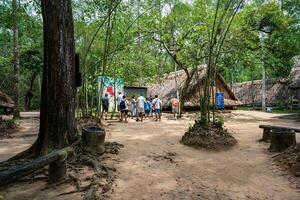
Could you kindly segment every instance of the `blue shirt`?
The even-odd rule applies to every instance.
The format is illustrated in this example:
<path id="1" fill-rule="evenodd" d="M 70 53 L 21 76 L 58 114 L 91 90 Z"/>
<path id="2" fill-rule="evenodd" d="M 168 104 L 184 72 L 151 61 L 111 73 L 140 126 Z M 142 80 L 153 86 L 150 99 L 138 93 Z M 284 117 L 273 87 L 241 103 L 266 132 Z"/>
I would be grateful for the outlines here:
<path id="1" fill-rule="evenodd" d="M 144 106 L 145 110 L 150 110 L 151 106 L 151 104 L 149 100 L 146 101 Z"/>

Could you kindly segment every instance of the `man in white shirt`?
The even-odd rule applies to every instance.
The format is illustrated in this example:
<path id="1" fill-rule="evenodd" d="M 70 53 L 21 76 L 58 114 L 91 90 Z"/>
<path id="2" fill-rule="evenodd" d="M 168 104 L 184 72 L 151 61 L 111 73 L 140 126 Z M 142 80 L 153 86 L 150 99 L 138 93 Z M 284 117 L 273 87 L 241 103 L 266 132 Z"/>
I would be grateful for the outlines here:
<path id="1" fill-rule="evenodd" d="M 146 101 L 142 94 L 138 97 L 137 101 L 137 105 L 138 105 L 137 109 L 138 113 L 137 117 L 137 121 L 139 121 L 139 116 L 142 122 L 143 121 L 144 109 L 145 101 Z"/>
<path id="2" fill-rule="evenodd" d="M 155 121 L 159 121 L 157 120 L 161 121 L 161 114 L 162 102 L 158 97 L 158 95 L 155 95 L 155 98 L 152 102 L 152 106 L 154 107 L 155 115 Z"/>

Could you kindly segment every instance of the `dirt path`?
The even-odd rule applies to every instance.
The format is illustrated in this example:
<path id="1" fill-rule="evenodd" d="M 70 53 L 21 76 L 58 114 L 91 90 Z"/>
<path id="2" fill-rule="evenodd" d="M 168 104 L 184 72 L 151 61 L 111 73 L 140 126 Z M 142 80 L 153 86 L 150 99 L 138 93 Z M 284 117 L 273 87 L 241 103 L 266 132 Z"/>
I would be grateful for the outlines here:
<path id="1" fill-rule="evenodd" d="M 34 142 L 38 132 L 39 124 L 39 113 L 37 112 L 29 112 L 25 113 L 21 113 L 22 119 L 18 121 L 19 125 L 19 126 L 16 132 L 12 134 L 8 137 L 0 139 L 0 162 L 4 161 L 20 152 L 21 152 L 27 148 Z"/>
<path id="2" fill-rule="evenodd" d="M 213 200 L 217 199 L 224 200 L 231 199 L 238 200 L 242 199 L 259 200 L 300 200 L 300 191 L 297 180 L 281 170 L 272 163 L 271 154 L 267 152 L 268 144 L 256 142 L 262 136 L 262 130 L 258 129 L 258 124 L 278 124 L 300 128 L 300 123 L 288 115 L 241 111 L 236 111 L 231 114 L 225 114 L 225 126 L 232 131 L 239 142 L 237 146 L 229 150 L 221 152 L 211 152 L 203 150 L 199 150 L 182 145 L 179 141 L 184 132 L 193 121 L 188 119 L 177 121 L 165 119 L 161 122 L 147 121 L 142 123 L 131 121 L 127 124 L 111 122 L 110 130 L 107 139 L 111 141 L 116 141 L 125 145 L 118 157 L 121 161 L 117 165 L 118 177 L 109 195 L 109 199 L 122 199 L 126 200 L 139 199 L 203 199 Z M 10 138 L 0 140 L 0 161 L 4 160 L 25 149 L 34 141 L 38 128 L 38 118 L 27 118 L 20 121 L 21 129 Z M 23 185 L 17 185 L 5 192 L 5 198 L 10 199 L 49 199 L 82 199 L 81 194 L 68 195 L 57 197 L 61 190 L 44 190 L 46 183 L 41 181 Z M 61 189 L 64 191 L 74 189 L 69 186 Z M 298 133 L 298 143 L 300 138 Z"/>
<path id="3" fill-rule="evenodd" d="M 281 115 L 256 112 L 249 112 L 237 111 L 225 117 L 231 119 L 226 122 L 227 128 L 233 132 L 235 137 L 239 140 L 239 144 L 232 149 L 224 152 L 210 152 L 203 150 L 198 150 L 184 146 L 178 142 L 188 125 L 188 121 L 180 121 L 164 120 L 162 123 L 150 121 L 142 123 L 133 122 L 128 124 L 116 124 L 111 126 L 111 133 L 110 138 L 124 144 L 125 148 L 120 153 L 121 162 L 117 168 L 120 174 L 112 191 L 111 199 L 223 199 L 271 199 L 282 199 L 296 200 L 300 199 L 300 190 L 294 182 L 293 178 L 281 171 L 272 163 L 271 156 L 267 151 L 268 144 L 257 143 L 257 140 L 260 139 L 262 131 L 258 129 L 258 123 L 280 124 L 284 125 L 297 126 L 297 122 L 289 119 L 278 119 Z"/>

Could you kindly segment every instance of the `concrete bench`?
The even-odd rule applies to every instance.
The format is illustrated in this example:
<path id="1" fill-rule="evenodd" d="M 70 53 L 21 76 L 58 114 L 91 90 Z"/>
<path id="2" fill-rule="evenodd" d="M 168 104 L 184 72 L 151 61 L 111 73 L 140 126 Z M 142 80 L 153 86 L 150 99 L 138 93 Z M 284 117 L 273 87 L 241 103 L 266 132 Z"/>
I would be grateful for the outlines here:
<path id="1" fill-rule="evenodd" d="M 279 128 L 281 129 L 285 129 L 294 130 L 296 134 L 297 133 L 300 133 L 300 129 L 296 128 L 286 127 L 279 126 L 267 125 L 258 125 L 260 126 L 258 127 L 263 129 L 263 134 L 262 139 L 259 140 L 259 142 L 263 142 L 264 140 L 264 142 L 269 141 L 270 137 L 270 131 L 273 129 Z"/>

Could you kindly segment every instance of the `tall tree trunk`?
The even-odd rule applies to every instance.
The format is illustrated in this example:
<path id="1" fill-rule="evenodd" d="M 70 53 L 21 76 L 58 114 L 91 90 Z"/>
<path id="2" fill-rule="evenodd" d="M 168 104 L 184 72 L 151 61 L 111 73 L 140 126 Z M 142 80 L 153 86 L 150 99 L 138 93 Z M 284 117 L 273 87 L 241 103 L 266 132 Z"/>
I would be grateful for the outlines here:
<path id="1" fill-rule="evenodd" d="M 33 96 L 33 85 L 35 80 L 37 76 L 37 74 L 33 74 L 30 80 L 30 85 L 28 90 L 25 95 L 24 108 L 25 111 L 29 111 L 30 110 L 31 100 Z"/>
<path id="2" fill-rule="evenodd" d="M 262 92 L 261 90 L 262 94 L 262 111 L 265 111 L 266 109 L 266 77 L 265 66 L 263 66 L 262 73 Z"/>
<path id="3" fill-rule="evenodd" d="M 139 68 L 138 66 L 139 72 L 139 80 L 138 80 L 140 88 L 143 84 L 142 82 L 143 80 L 143 67 L 144 63 L 143 54 L 143 50 L 141 37 L 141 33 L 139 20 L 137 20 L 138 37 L 138 41 L 137 48 L 139 49 L 138 54 L 138 62 Z M 141 2 L 142 1 L 138 0 L 137 3 L 137 16 L 140 16 Z"/>
<path id="4" fill-rule="evenodd" d="M 297 106 L 299 110 L 300 108 L 300 89 L 297 89 L 296 92 L 298 102 Z"/>
<path id="5" fill-rule="evenodd" d="M 254 69 L 252 69 L 251 72 L 251 92 L 252 106 L 254 109 L 255 105 L 255 100 L 254 85 Z"/>
<path id="6" fill-rule="evenodd" d="M 76 82 L 75 57 L 74 36 L 73 17 L 72 15 L 71 0 L 63 0 L 59 1 L 55 0 L 41 0 L 44 30 L 44 60 L 41 105 L 40 114 L 40 126 L 38 138 L 33 147 L 35 156 L 45 154 L 52 149 L 59 149 L 67 146 L 73 142 L 78 138 L 76 126 L 75 116 L 76 102 L 75 104 L 76 92 Z"/>
<path id="7" fill-rule="evenodd" d="M 18 10 L 17 0 L 13 0 L 12 3 L 12 9 L 13 29 L 13 57 L 14 77 L 14 87 L 13 85 L 14 93 L 14 107 L 13 116 L 14 118 L 18 118 L 20 117 L 19 106 L 19 97 L 20 93 L 19 88 L 19 77 L 20 73 L 19 64 L 19 55 L 18 36 L 18 21 L 17 12 L 18 14 L 17 8 Z"/>

